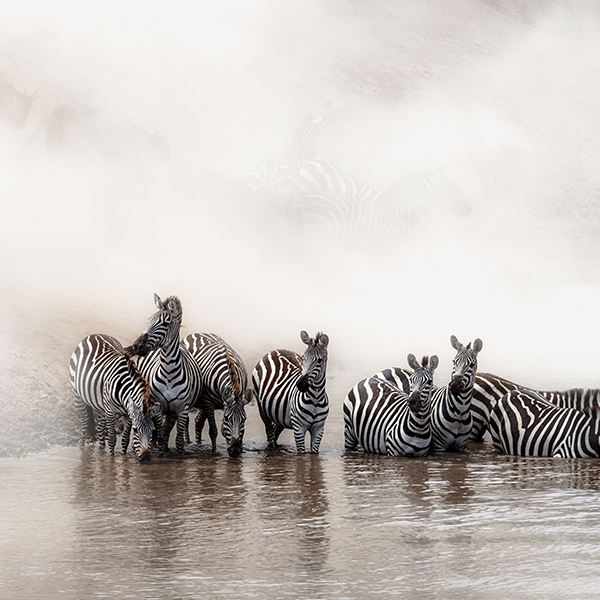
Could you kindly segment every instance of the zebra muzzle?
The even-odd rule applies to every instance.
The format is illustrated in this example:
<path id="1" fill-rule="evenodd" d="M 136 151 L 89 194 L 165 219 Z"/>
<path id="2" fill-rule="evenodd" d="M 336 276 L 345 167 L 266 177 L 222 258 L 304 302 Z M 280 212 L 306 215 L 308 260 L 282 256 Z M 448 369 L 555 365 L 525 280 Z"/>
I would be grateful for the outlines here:
<path id="1" fill-rule="evenodd" d="M 232 438 L 229 444 L 227 449 L 228 453 L 231 458 L 238 458 L 241 454 L 243 449 L 243 445 L 241 439 L 237 438 Z"/>
<path id="2" fill-rule="evenodd" d="M 300 392 L 304 393 L 308 391 L 309 387 L 309 375 L 307 374 L 301 376 L 297 383 L 297 386 L 300 391 Z"/>
<path id="3" fill-rule="evenodd" d="M 144 333 L 137 338 L 132 344 L 133 352 L 134 353 L 139 356 L 146 356 L 148 352 L 148 349 L 147 345 L 148 341 L 148 334 Z"/>
<path id="4" fill-rule="evenodd" d="M 461 375 L 455 375 L 449 385 L 450 390 L 453 394 L 457 394 L 463 391 L 465 387 L 465 378 Z"/>
<path id="5" fill-rule="evenodd" d="M 409 395 L 407 399 L 408 401 L 409 409 L 413 412 L 415 412 L 419 410 L 420 406 L 420 396 L 419 392 L 414 392 Z"/>

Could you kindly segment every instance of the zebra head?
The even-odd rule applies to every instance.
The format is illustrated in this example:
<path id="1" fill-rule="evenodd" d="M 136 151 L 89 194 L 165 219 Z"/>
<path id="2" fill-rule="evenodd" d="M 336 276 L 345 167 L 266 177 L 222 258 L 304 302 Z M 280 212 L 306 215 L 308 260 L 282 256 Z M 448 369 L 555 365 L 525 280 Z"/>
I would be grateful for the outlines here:
<path id="1" fill-rule="evenodd" d="M 143 462 L 151 459 L 150 449 L 152 442 L 155 428 L 151 412 L 150 401 L 150 387 L 146 380 L 143 378 L 131 360 L 128 360 L 130 373 L 137 385 L 132 388 L 131 393 L 126 401 L 127 412 L 132 425 L 132 437 L 133 447 L 137 455 L 139 460 Z"/>
<path id="2" fill-rule="evenodd" d="M 463 346 L 453 334 L 451 337 L 451 345 L 457 352 L 453 362 L 452 378 L 450 384 L 450 389 L 453 394 L 459 394 L 473 387 L 477 369 L 477 354 L 481 351 L 483 344 L 480 339 L 476 339 L 472 344 L 470 342 L 467 346 Z"/>
<path id="3" fill-rule="evenodd" d="M 156 294 L 154 294 L 155 305 L 159 310 L 149 318 L 147 327 L 144 331 L 135 341 L 132 346 L 134 353 L 140 356 L 144 356 L 158 348 L 164 347 L 175 340 L 179 340 L 179 331 L 181 326 L 182 312 L 182 306 L 180 300 L 175 296 L 170 296 L 164 301 Z"/>
<path id="4" fill-rule="evenodd" d="M 424 356 L 421 365 L 413 354 L 409 354 L 407 358 L 408 364 L 413 371 L 409 378 L 410 388 L 408 399 L 409 408 L 413 413 L 428 412 L 430 405 L 430 397 L 433 384 L 433 374 L 439 363 L 439 358 L 435 355 L 430 357 Z"/>
<path id="5" fill-rule="evenodd" d="M 301 339 L 308 346 L 302 357 L 302 365 L 301 376 L 297 383 L 297 387 L 301 392 L 305 393 L 311 388 L 317 388 L 324 384 L 327 360 L 327 348 L 329 341 L 328 336 L 324 333 L 319 332 L 313 340 L 306 331 L 301 331 Z"/>
<path id="6" fill-rule="evenodd" d="M 245 405 L 249 403 L 253 397 L 253 390 L 242 391 L 241 387 L 234 363 L 227 351 L 225 354 L 231 381 L 231 385 L 227 390 L 224 400 L 224 409 L 221 432 L 228 445 L 228 453 L 230 457 L 235 458 L 239 456 L 243 450 L 243 440 L 246 417 Z"/>

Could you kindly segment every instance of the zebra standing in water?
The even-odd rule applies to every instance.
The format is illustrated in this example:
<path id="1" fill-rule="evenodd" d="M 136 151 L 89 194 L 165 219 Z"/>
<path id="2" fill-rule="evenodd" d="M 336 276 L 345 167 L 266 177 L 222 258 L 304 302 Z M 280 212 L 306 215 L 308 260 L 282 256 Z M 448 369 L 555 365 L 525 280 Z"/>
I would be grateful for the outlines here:
<path id="1" fill-rule="evenodd" d="M 288 209 L 298 190 L 298 179 L 299 171 L 306 161 L 312 160 L 315 156 L 318 130 L 323 120 L 323 117 L 304 116 L 298 112 L 297 116 L 300 122 L 290 146 L 276 158 L 266 159 L 254 165 L 250 170 L 246 179 L 247 183 L 253 190 L 279 208 Z"/>
<path id="2" fill-rule="evenodd" d="M 75 406 L 80 416 L 81 430 L 81 445 L 85 443 L 87 431 L 93 431 L 94 411 L 108 430 L 108 444 L 110 453 L 114 454 L 116 442 L 115 419 L 119 416 L 124 416 L 128 427 L 133 431 L 133 448 L 140 461 L 150 460 L 150 447 L 154 430 L 161 434 L 162 420 L 156 419 L 150 404 L 150 391 L 149 386 L 118 341 L 110 336 L 95 334 L 83 339 L 72 354 L 70 361 L 70 379 L 75 398 Z M 123 436 L 123 453 L 127 450 L 129 436 Z M 101 444 L 104 435 L 102 426 Z"/>
<path id="3" fill-rule="evenodd" d="M 293 209 L 306 233 L 318 239 L 332 240 L 338 244 L 375 249 L 384 249 L 403 241 L 435 205 L 439 205 L 460 218 L 467 216 L 472 209 L 455 185 L 442 169 L 421 173 L 409 172 L 388 188 L 378 189 L 352 177 L 343 167 L 332 162 L 320 160 L 307 162 L 300 170 L 298 178 L 299 198 Z"/>
<path id="4" fill-rule="evenodd" d="M 434 386 L 432 393 L 432 415 L 431 419 L 432 435 L 432 449 L 436 451 L 464 451 L 471 432 L 472 420 L 470 409 L 477 366 L 477 356 L 483 346 L 482 340 L 478 339 L 466 346 L 462 345 L 454 335 L 451 335 L 451 345 L 457 352 L 453 361 L 453 367 L 451 381 L 447 386 L 441 387 Z M 406 381 L 410 374 L 403 369 L 392 368 L 378 374 L 395 385 L 401 385 L 405 393 L 410 392 Z"/>
<path id="5" fill-rule="evenodd" d="M 398 385 L 392 384 L 386 375 L 393 377 L 391 370 L 387 370 L 360 382 L 349 392 L 344 402 L 345 442 L 345 450 L 353 450 L 360 444 L 364 451 L 395 456 L 407 456 L 416 457 L 425 455 L 429 450 L 432 436 L 431 429 L 431 394 L 433 379 L 433 373 L 438 364 L 438 357 L 434 355 L 429 359 L 425 356 L 420 365 L 414 355 L 410 354 L 406 358 L 413 371 L 408 378 L 404 372 L 398 375 L 403 379 Z M 402 391 L 406 384 L 410 391 L 407 395 Z"/>
<path id="6" fill-rule="evenodd" d="M 154 294 L 154 300 L 158 311 L 150 317 L 147 328 L 133 344 L 133 351 L 140 356 L 138 367 L 149 383 L 153 400 L 159 403 L 165 420 L 165 434 L 162 446 L 164 450 L 168 449 L 169 436 L 176 423 L 177 426 L 176 447 L 179 452 L 184 451 L 188 422 L 189 409 L 202 392 L 201 373 L 193 357 L 180 341 L 180 331 L 182 315 L 182 304 L 176 296 L 170 296 L 163 302 L 158 295 Z"/>
<path id="7" fill-rule="evenodd" d="M 511 455 L 558 457 L 588 458 L 600 456 L 600 408 L 596 407 L 583 411 L 572 408 L 557 407 L 532 390 L 515 390 L 501 397 L 493 408 L 490 418 L 490 430 L 494 446 L 501 452 Z"/>
<path id="8" fill-rule="evenodd" d="M 325 390 L 326 376 L 328 336 L 319 332 L 313 340 L 304 330 L 300 333 L 303 342 L 307 347 L 303 355 L 286 350 L 274 350 L 264 356 L 255 367 L 252 378 L 258 401 L 259 414 L 264 423 L 269 447 L 275 448 L 280 434 L 285 428 L 293 430 L 297 452 L 305 452 L 305 438 L 307 431 L 310 432 L 311 442 L 310 451 L 314 453 L 318 452 L 329 408 L 328 398 Z"/>
<path id="9" fill-rule="evenodd" d="M 245 405 L 252 401 L 253 393 L 248 387 L 248 377 L 246 368 L 240 355 L 217 335 L 208 333 L 193 333 L 184 338 L 183 344 L 197 363 L 202 376 L 202 393 L 196 400 L 195 407 L 200 410 L 195 423 L 196 442 L 201 444 L 201 436 L 204 423 L 208 419 L 212 451 L 217 452 L 217 428 L 214 415 L 215 409 L 224 410 L 221 432 L 228 445 L 228 452 L 231 457 L 238 457 L 243 449 L 244 424 L 246 419 Z"/>
<path id="10" fill-rule="evenodd" d="M 489 373 L 481 373 L 476 376 L 471 407 L 473 422 L 473 427 L 470 439 L 481 442 L 488 429 L 491 411 L 499 399 L 506 394 L 515 390 L 531 390 L 556 406 L 563 408 L 570 408 L 582 411 L 595 408 L 600 408 L 600 389 L 590 389 L 574 388 L 562 391 L 545 391 L 533 390 L 526 386 L 521 385 Z"/>

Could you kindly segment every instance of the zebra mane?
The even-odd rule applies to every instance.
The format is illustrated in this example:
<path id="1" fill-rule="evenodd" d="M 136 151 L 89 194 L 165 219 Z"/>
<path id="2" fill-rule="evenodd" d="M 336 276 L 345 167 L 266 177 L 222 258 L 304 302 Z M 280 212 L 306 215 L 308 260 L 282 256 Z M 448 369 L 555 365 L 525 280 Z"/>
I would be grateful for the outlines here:
<path id="1" fill-rule="evenodd" d="M 169 296 L 164 302 L 164 308 L 170 313 L 177 316 L 182 316 L 182 304 L 180 300 L 177 296 Z"/>
<path id="2" fill-rule="evenodd" d="M 422 367 L 425 368 L 427 367 L 429 361 L 429 357 L 425 355 L 422 359 Z"/>
<path id="3" fill-rule="evenodd" d="M 241 389 L 240 383 L 237 374 L 234 363 L 232 359 L 227 351 L 225 351 L 225 355 L 230 374 L 232 380 L 233 388 L 233 393 L 234 399 L 240 397 Z"/>

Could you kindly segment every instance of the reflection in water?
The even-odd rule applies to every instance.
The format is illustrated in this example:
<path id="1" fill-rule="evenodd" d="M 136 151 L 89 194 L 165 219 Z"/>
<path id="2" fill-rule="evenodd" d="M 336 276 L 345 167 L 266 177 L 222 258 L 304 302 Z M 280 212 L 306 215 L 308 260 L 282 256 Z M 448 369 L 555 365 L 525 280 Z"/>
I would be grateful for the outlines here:
<path id="1" fill-rule="evenodd" d="M 281 451 L 247 451 L 241 461 L 203 451 L 163 457 L 143 466 L 129 457 L 109 455 L 93 447 L 59 449 L 22 458 L 0 460 L 0 515 L 0 584 L 2 598 L 125 598 L 289 598 L 360 599 L 376 597 L 479 598 L 592 598 L 600 585 L 600 509 L 597 499 L 600 477 L 600 460 L 501 457 L 483 445 L 474 445 L 470 452 L 411 459 L 328 450 L 318 455 Z"/>

